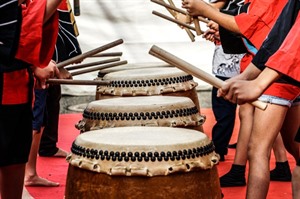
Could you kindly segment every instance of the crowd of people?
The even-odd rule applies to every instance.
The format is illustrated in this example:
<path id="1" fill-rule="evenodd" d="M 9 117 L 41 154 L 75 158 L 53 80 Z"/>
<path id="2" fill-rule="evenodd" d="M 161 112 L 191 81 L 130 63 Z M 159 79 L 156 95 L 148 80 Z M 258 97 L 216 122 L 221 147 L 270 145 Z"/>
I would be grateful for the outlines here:
<path id="1" fill-rule="evenodd" d="M 299 129 L 300 121 L 300 74 L 299 69 L 300 59 L 297 55 L 300 49 L 299 34 L 300 14 L 299 16 L 300 0 L 267 1 L 263 0 L 213 0 L 208 3 L 202 0 L 182 0 L 182 7 L 192 16 L 201 16 L 209 19 L 208 28 L 203 37 L 215 43 L 215 51 L 213 61 L 213 73 L 219 78 L 226 81 L 222 88 L 214 88 L 212 94 L 213 109 L 217 122 L 212 131 L 212 139 L 216 146 L 216 151 L 224 162 L 234 125 L 237 103 L 239 107 L 240 128 L 235 157 L 231 170 L 220 178 L 221 187 L 232 186 L 247 186 L 246 198 L 266 198 L 270 180 L 291 181 L 293 198 L 300 198 L 300 133 Z M 58 124 L 60 87 L 46 85 L 48 78 L 72 78 L 68 71 L 56 68 L 56 64 L 81 53 L 80 47 L 76 38 L 77 34 L 72 22 L 70 6 L 67 0 L 45 0 L 39 1 L 19 0 L 1 0 L 0 5 L 0 117 L 0 148 L 2 153 L 0 161 L 0 191 L 2 199 L 21 199 L 24 186 L 58 186 L 59 184 L 40 177 L 36 171 L 37 155 L 46 156 L 66 157 L 67 152 L 56 147 Z M 296 159 L 296 166 L 291 174 L 285 151 L 286 150 Z M 268 104 L 265 110 L 254 107 L 246 102 L 258 100 Z M 276 167 L 271 172 L 269 162 L 273 148 L 276 159 Z M 245 171 L 247 160 L 249 164 L 248 181 L 245 180 Z M 55 104 L 55 109 L 46 109 L 50 103 Z M 71 41 L 69 46 L 66 40 Z"/>

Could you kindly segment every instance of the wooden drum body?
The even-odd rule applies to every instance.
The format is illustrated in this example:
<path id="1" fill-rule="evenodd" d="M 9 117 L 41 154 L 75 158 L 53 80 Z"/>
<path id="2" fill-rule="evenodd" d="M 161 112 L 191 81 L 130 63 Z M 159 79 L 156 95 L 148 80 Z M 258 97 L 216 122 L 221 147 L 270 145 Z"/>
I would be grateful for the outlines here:
<path id="1" fill-rule="evenodd" d="M 196 89 L 197 83 L 193 80 L 193 76 L 186 73 L 174 67 L 158 67 L 154 68 L 145 68 L 139 69 L 125 70 L 109 73 L 104 76 L 103 79 L 111 82 L 111 84 L 97 87 L 96 96 L 96 100 L 115 97 L 142 96 L 162 95 L 175 96 L 183 96 L 188 97 L 192 100 L 200 111 L 200 107 Z"/>
<path id="2" fill-rule="evenodd" d="M 190 128 L 201 131 L 202 129 L 202 125 L 205 121 L 205 116 L 201 116 L 197 108 L 191 99 L 186 97 L 162 96 L 141 96 L 137 97 L 114 98 L 99 100 L 91 102 L 88 104 L 83 113 L 83 118 L 74 126 L 82 132 L 112 127 L 135 126 L 154 126 L 177 127 L 181 127 Z"/>
<path id="3" fill-rule="evenodd" d="M 179 128 L 159 127 L 119 127 L 115 128 L 108 128 L 94 131 L 90 131 L 79 135 L 73 143 L 71 153 L 67 158 L 69 164 L 66 187 L 65 199 L 84 198 L 127 198 L 137 199 L 167 198 L 214 199 L 221 199 L 221 192 L 216 165 L 219 159 L 214 150 L 214 145 L 205 134 L 195 130 Z"/>

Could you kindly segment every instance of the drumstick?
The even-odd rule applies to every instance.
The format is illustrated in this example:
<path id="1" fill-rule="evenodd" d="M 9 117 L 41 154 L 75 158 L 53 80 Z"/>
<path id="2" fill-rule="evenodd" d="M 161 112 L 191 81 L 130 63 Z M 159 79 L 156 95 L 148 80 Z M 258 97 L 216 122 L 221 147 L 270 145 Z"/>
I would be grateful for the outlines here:
<path id="1" fill-rule="evenodd" d="M 89 51 L 82 54 L 66 60 L 57 64 L 57 68 L 61 68 L 67 66 L 67 65 L 82 61 L 84 59 L 92 55 L 96 54 L 100 52 L 108 49 L 123 43 L 123 40 L 121 39 L 115 41 L 99 47 Z"/>
<path id="2" fill-rule="evenodd" d="M 200 27 L 200 25 L 198 17 L 193 17 L 193 22 L 195 26 L 196 32 L 196 33 L 198 36 L 202 34 L 203 33 Z"/>
<path id="3" fill-rule="evenodd" d="M 186 31 L 186 32 L 193 43 L 195 40 L 195 36 L 191 31 L 191 30 L 185 27 L 182 28 Z M 166 7 L 166 8 L 169 12 L 175 19 L 176 16 L 176 12 L 171 9 Z M 172 0 L 168 0 L 168 2 L 169 2 L 171 6 L 175 7 L 175 5 Z M 161 0 L 161 1 L 165 3 L 164 0 Z"/>
<path id="4" fill-rule="evenodd" d="M 175 66 L 188 73 L 212 85 L 217 88 L 221 88 L 224 83 L 223 81 L 217 78 L 216 78 L 202 70 L 192 65 L 177 57 L 158 47 L 154 45 L 153 45 L 148 53 L 170 64 Z M 251 103 L 251 104 L 258 108 L 262 110 L 266 110 L 267 104 L 260 101 L 255 101 Z"/>
<path id="5" fill-rule="evenodd" d="M 156 11 L 153 11 L 152 14 L 156 15 L 170 21 L 178 24 L 185 27 L 190 29 L 196 31 L 196 29 L 194 27 L 179 21 L 175 19 L 169 17 Z"/>
<path id="6" fill-rule="evenodd" d="M 84 64 L 80 64 L 68 67 L 64 68 L 69 71 L 70 70 L 78 69 L 87 67 L 92 66 L 104 64 L 117 61 L 120 61 L 120 58 L 115 58 L 111 59 L 108 59 L 95 62 L 88 63 Z"/>
<path id="7" fill-rule="evenodd" d="M 150 0 L 153 2 L 163 6 L 172 10 L 176 11 L 185 15 L 187 15 L 189 14 L 185 11 L 174 6 L 170 5 L 167 4 L 158 0 Z M 198 16 L 198 19 L 202 22 L 207 23 L 210 21 L 200 16 Z"/>
<path id="8" fill-rule="evenodd" d="M 121 62 L 117 62 L 103 65 L 100 66 L 87 69 L 78 71 L 71 73 L 72 76 L 74 76 L 82 74 L 91 72 L 103 69 L 112 67 L 122 65 L 127 64 L 127 61 L 119 61 Z"/>
<path id="9" fill-rule="evenodd" d="M 81 80 L 65 79 L 48 79 L 46 83 L 49 84 L 64 84 L 81 85 L 109 85 L 110 83 L 110 81 L 98 80 Z"/>
<path id="10" fill-rule="evenodd" d="M 111 52 L 109 53 L 101 53 L 90 56 L 91 57 L 105 57 L 118 56 L 122 56 L 123 53 L 121 52 Z"/>

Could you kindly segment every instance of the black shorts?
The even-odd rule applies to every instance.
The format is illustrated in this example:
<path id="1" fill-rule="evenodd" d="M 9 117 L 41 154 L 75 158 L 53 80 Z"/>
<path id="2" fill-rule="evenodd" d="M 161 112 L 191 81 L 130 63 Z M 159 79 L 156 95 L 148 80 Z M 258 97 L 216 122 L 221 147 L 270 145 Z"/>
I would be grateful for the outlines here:
<path id="1" fill-rule="evenodd" d="M 27 162 L 30 150 L 32 139 L 32 110 L 31 105 L 29 102 L 28 104 L 12 105 L 0 105 L 0 149 L 1 153 L 0 157 L 0 166 L 7 166 L 15 164 L 22 164 Z"/>

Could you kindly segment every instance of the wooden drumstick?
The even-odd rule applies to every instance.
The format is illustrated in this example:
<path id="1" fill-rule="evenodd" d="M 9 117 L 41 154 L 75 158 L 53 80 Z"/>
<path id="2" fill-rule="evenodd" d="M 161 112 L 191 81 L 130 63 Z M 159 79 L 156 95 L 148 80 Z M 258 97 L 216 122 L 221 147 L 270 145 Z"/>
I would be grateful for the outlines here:
<path id="1" fill-rule="evenodd" d="M 152 14 L 156 15 L 170 21 L 180 25 L 182 26 L 190 29 L 196 31 L 196 29 L 194 27 L 179 21 L 175 19 L 169 17 L 156 11 L 152 11 Z"/>
<path id="2" fill-rule="evenodd" d="M 198 36 L 202 34 L 203 33 L 200 27 L 200 25 L 198 17 L 193 17 L 193 22 L 195 26 L 196 32 L 196 33 Z"/>
<path id="3" fill-rule="evenodd" d="M 65 79 L 48 79 L 46 83 L 49 84 L 62 84 L 79 85 L 109 85 L 110 83 L 110 81 L 98 80 L 81 80 Z"/>
<path id="4" fill-rule="evenodd" d="M 154 45 L 153 45 L 148 53 L 172 65 L 177 67 L 186 72 L 196 77 L 217 88 L 221 88 L 224 83 L 223 81 L 217 78 L 216 78 L 202 70 L 192 65 L 177 57 L 158 47 Z M 266 110 L 267 104 L 258 100 L 251 103 L 254 106 L 262 110 Z"/>
<path id="5" fill-rule="evenodd" d="M 103 65 L 100 66 L 87 69 L 74 72 L 71 73 L 72 76 L 74 76 L 86 73 L 93 72 L 98 70 L 102 70 L 103 69 L 112 67 L 122 65 L 127 64 L 127 61 L 119 61 L 121 62 L 117 62 Z"/>
<path id="6" fill-rule="evenodd" d="M 101 53 L 90 56 L 91 57 L 109 57 L 118 56 L 122 56 L 123 53 L 121 52 L 111 52 L 109 53 Z"/>
<path id="7" fill-rule="evenodd" d="M 190 29 L 189 29 L 185 27 L 182 28 L 185 30 L 192 42 L 195 42 L 195 36 Z M 176 17 L 176 11 L 175 11 L 171 9 L 166 7 L 166 8 L 175 19 Z M 172 0 L 168 0 L 169 4 L 174 7 L 175 7 L 175 5 L 173 1 Z M 160 0 L 163 2 L 164 2 L 164 0 Z"/>
<path id="8" fill-rule="evenodd" d="M 67 65 L 75 63 L 80 62 L 86 58 L 93 55 L 108 49 L 116 46 L 123 43 L 123 40 L 121 39 L 115 41 L 99 47 L 89 51 L 82 54 L 66 60 L 57 64 L 57 68 L 61 68 L 67 66 Z"/>
<path id="9" fill-rule="evenodd" d="M 99 65 L 108 63 L 113 62 L 120 61 L 120 58 L 115 58 L 111 59 L 108 59 L 95 62 L 88 63 L 84 64 L 80 64 L 64 68 L 67 70 L 70 71 L 70 70 L 79 69 L 91 66 Z"/>

